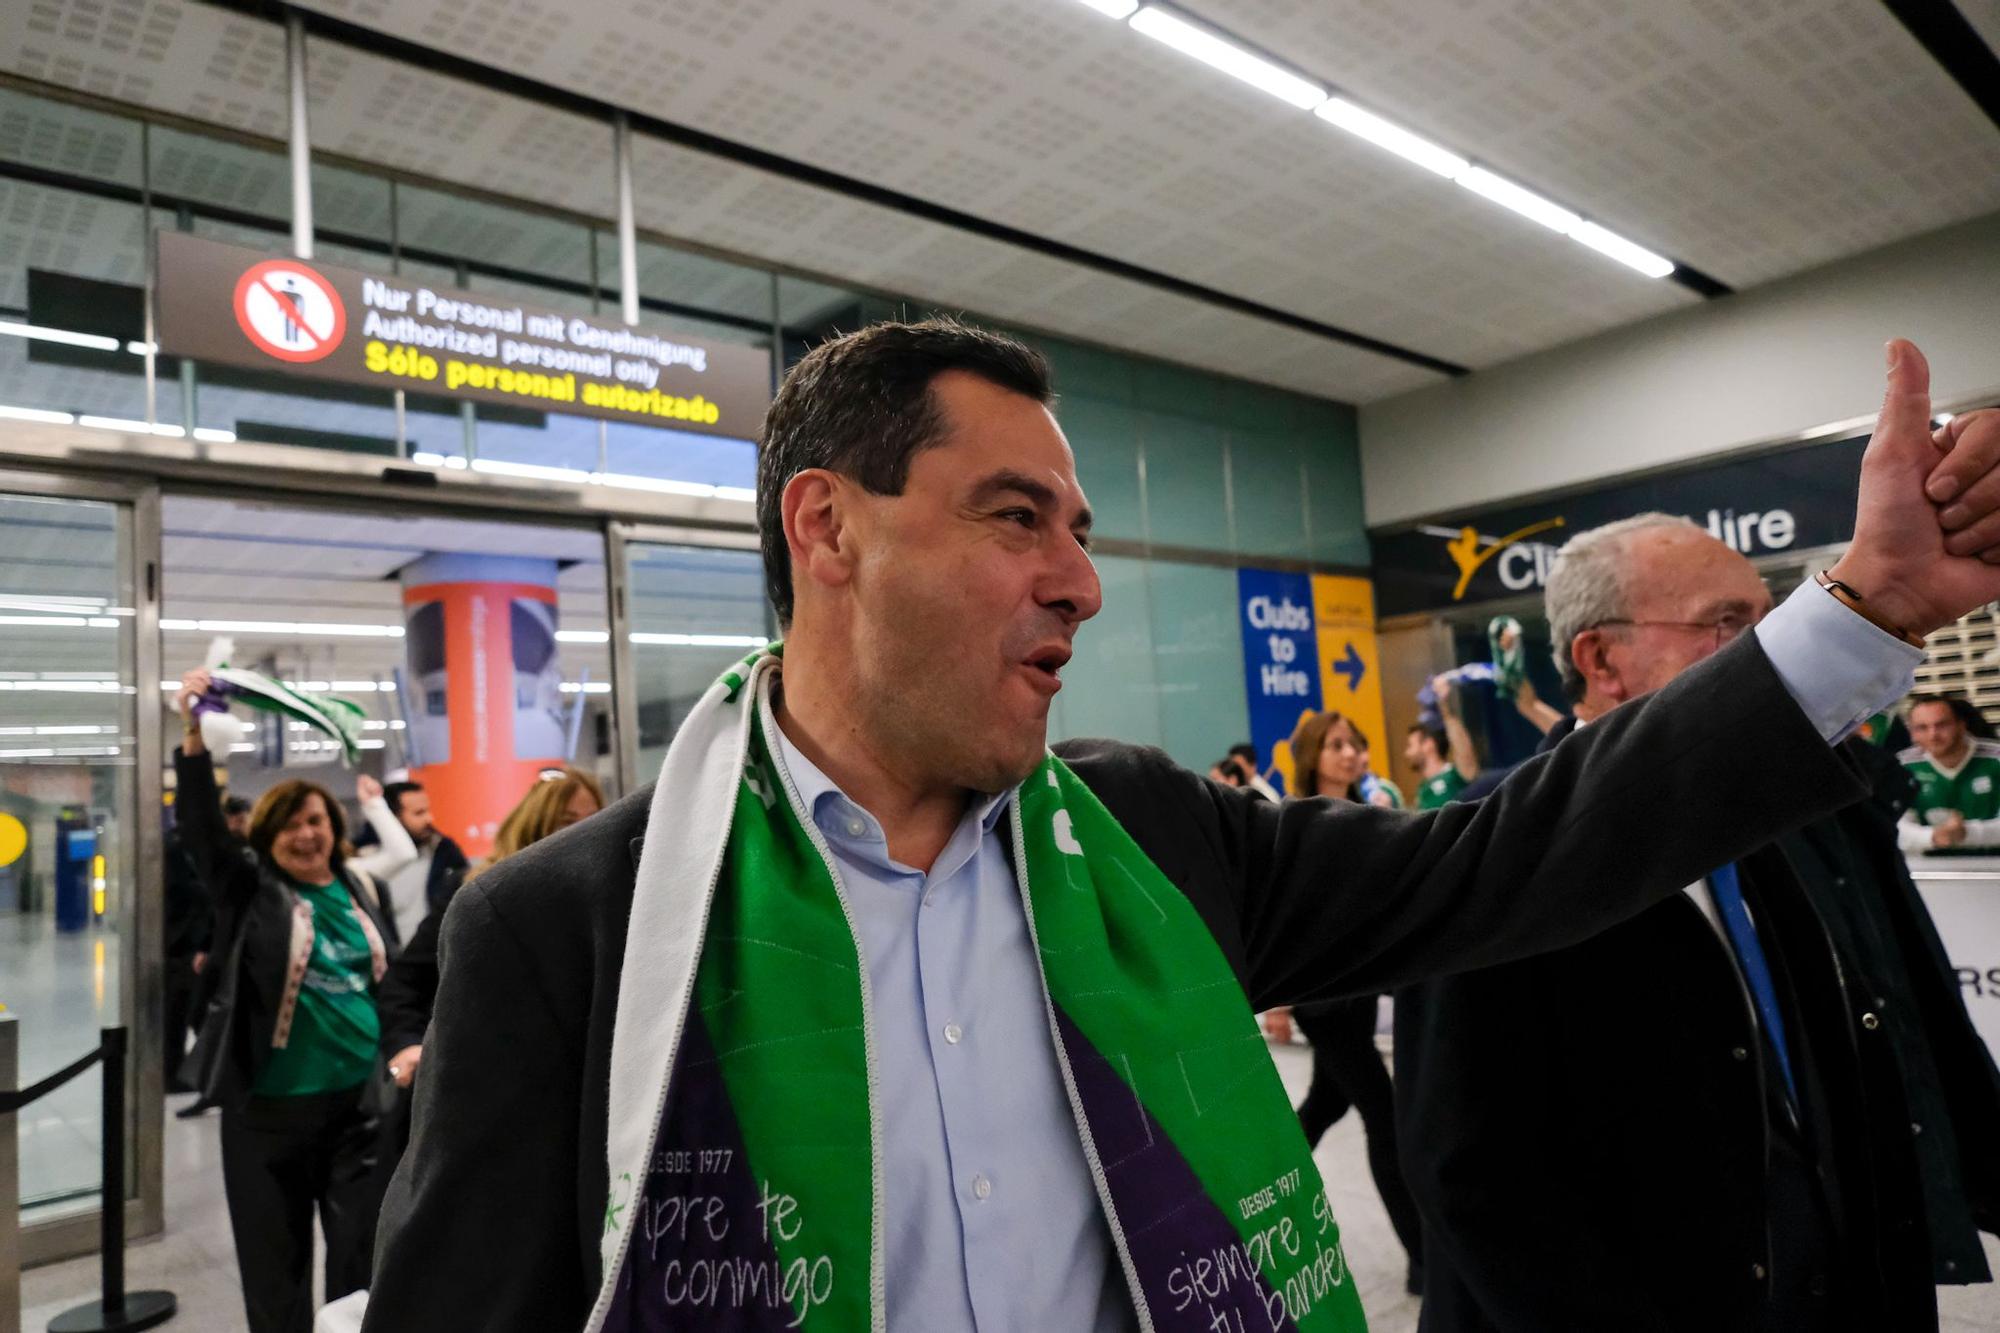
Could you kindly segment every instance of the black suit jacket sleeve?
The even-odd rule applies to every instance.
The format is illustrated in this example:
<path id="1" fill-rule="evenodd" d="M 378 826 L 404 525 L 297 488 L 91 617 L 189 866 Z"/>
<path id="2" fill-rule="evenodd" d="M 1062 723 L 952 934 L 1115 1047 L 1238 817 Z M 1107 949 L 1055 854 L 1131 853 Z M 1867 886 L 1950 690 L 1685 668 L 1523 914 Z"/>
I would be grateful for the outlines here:
<path id="1" fill-rule="evenodd" d="M 390 1057 L 411 1045 L 421 1045 L 433 1011 L 439 985 L 438 944 L 444 913 L 434 911 L 423 919 L 404 948 L 391 963 L 377 990 L 377 1007 L 380 1020 L 382 1052 Z"/>
<path id="2" fill-rule="evenodd" d="M 1863 796 L 1866 787 L 1850 759 L 1820 735 L 1785 688 L 1753 635 L 1747 635 L 1653 695 L 1627 704 L 1520 766 L 1487 799 L 1416 814 L 1345 802 L 1289 801 L 1276 806 L 1174 769 L 1176 816 L 1206 834 L 1229 903 L 1218 933 L 1240 930 L 1241 970 L 1254 1007 L 1387 990 L 1423 978 L 1498 964 L 1580 942 L 1784 832 Z M 1197 883 L 1189 895 L 1206 914 L 1215 912 Z"/>
<path id="3" fill-rule="evenodd" d="M 528 943 L 476 885 L 455 895 L 440 932 L 438 1013 L 460 1018 L 428 1045 L 415 1089 L 412 1138 L 385 1203 L 364 1333 L 418 1333 L 423 1329 L 558 1330 L 578 1328 L 594 1280 L 583 1273 L 579 1245 L 596 1240 L 579 1236 L 574 1213 L 580 1147 L 577 1137 L 583 1082 L 575 1034 L 557 1020 Z M 587 1147 L 601 1161 L 602 1140 Z"/>
<path id="4" fill-rule="evenodd" d="M 199 876 L 215 895 L 211 906 L 217 916 L 232 922 L 257 889 L 259 880 L 255 853 L 229 833 L 224 817 L 211 754 L 190 755 L 177 748 L 173 757 L 176 771 L 175 818 L 181 841 Z M 220 948 L 226 941 L 226 932 L 213 932 L 212 942 Z"/>

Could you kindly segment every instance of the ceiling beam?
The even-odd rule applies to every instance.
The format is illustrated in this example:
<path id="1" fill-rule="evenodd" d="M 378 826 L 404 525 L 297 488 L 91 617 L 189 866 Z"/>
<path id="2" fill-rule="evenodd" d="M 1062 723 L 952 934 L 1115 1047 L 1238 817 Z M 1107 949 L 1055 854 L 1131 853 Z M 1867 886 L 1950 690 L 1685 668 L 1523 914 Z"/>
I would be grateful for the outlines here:
<path id="1" fill-rule="evenodd" d="M 1891 13 L 1996 126 L 2000 129 L 2000 58 L 1950 0 L 1882 0 Z"/>

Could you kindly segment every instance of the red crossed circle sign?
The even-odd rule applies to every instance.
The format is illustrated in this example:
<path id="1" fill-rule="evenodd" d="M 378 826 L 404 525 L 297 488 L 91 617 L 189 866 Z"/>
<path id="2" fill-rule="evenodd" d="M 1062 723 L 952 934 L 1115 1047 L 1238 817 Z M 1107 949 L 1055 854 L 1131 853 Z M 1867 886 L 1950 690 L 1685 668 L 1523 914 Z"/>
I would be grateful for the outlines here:
<path id="1" fill-rule="evenodd" d="M 246 270 L 236 285 L 233 302 L 235 317 L 251 343 L 267 354 L 287 362 L 300 363 L 316 361 L 333 352 L 345 333 L 347 317 L 341 298 L 327 279 L 301 261 L 281 259 L 261 262 Z"/>

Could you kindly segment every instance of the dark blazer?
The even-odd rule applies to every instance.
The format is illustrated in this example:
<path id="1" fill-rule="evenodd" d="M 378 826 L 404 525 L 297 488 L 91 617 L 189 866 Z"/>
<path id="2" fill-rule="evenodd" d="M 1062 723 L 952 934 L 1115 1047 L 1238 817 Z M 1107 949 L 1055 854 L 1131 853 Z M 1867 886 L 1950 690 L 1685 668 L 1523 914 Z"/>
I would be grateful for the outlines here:
<path id="1" fill-rule="evenodd" d="M 1900 1078 L 1911 1121 L 1927 1219 L 1935 1282 L 1942 1284 L 1984 1283 L 1992 1278 L 1978 1231 L 2000 1235 L 2000 1070 L 1968 1014 L 1962 988 L 1897 842 L 1895 822 L 1914 798 L 1914 783 L 1891 749 L 1854 740 L 1847 747 L 1875 779 L 1874 798 L 1780 838 L 1780 845 L 1805 884 L 1835 946 L 1854 974 L 1852 988 L 1872 998 Z"/>
<path id="2" fill-rule="evenodd" d="M 412 1045 L 421 1045 L 431 1018 L 439 985 L 438 942 L 443 916 L 441 909 L 426 916 L 391 964 L 377 991 L 377 1006 L 381 1028 L 381 1050 L 389 1057 Z"/>
<path id="3" fill-rule="evenodd" d="M 1837 880 L 1804 858 L 1804 847 L 1875 843 L 1899 864 L 1892 829 L 1863 801 L 1738 859 L 1741 881 L 1778 989 L 1804 1115 L 1793 1117 L 1731 953 L 1700 907 L 1680 893 L 1578 946 L 1499 967 L 1434 980 L 1397 994 L 1398 1136 L 1406 1177 L 1425 1221 L 1424 1333 L 1727 1333 L 1745 1330 L 1849 1329 L 1869 1333 L 1936 1327 L 1924 1209 L 1905 1090 L 1886 1016 L 1903 1005 L 1863 978 L 1815 905 L 1821 896 L 1879 899 L 1893 874 L 1886 862 Z M 1661 794 L 1659 820 L 1681 827 L 1689 814 Z"/>
<path id="4" fill-rule="evenodd" d="M 216 898 L 216 923 L 213 936 L 216 978 L 206 991 L 223 989 L 220 974 L 241 934 L 242 962 L 235 978 L 225 1057 L 213 1066 L 215 1073 L 200 1089 L 205 1101 L 225 1105 L 241 1105 L 270 1055 L 273 1029 L 286 993 L 292 986 L 294 893 L 288 881 L 249 846 L 227 833 L 210 755 L 190 756 L 177 749 L 175 806 L 182 843 Z M 364 912 L 391 953 L 397 943 L 393 919 L 367 885 L 357 891 L 354 872 L 340 870 L 352 901 Z"/>
<path id="5" fill-rule="evenodd" d="M 1378 991 L 1445 971 L 1488 966 L 1575 943 L 1674 892 L 1710 867 L 1863 793 L 1852 763 L 1825 743 L 1790 699 L 1753 636 L 1746 636 L 1662 691 L 1524 766 L 1494 799 L 1417 814 L 1320 799 L 1273 804 L 1183 771 L 1157 751 L 1097 741 L 1055 747 L 1202 915 L 1254 1007 Z M 409 1333 L 445 1327 L 542 1333 L 580 1327 L 598 1286 L 598 1244 L 607 1199 L 605 1151 L 612 1033 L 638 849 L 647 833 L 648 789 L 486 871 L 452 899 L 439 941 L 443 973 L 417 1091 L 415 1133 L 383 1206 L 367 1333 Z M 1737 761 L 1746 748 L 1764 758 L 1756 767 Z M 1678 822 L 1658 819 L 1661 807 L 1685 812 Z"/>

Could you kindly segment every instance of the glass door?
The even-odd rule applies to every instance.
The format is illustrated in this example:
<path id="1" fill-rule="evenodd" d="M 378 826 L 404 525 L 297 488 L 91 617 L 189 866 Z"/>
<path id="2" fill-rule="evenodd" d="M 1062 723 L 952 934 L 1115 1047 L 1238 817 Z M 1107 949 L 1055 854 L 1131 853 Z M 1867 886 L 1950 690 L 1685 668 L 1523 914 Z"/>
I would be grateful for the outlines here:
<path id="1" fill-rule="evenodd" d="M 157 995 L 149 1005 L 134 985 L 146 957 L 144 922 L 157 926 L 158 799 L 142 800 L 142 790 L 157 791 L 159 690 L 143 556 L 157 504 L 145 491 L 57 476 L 0 472 L 0 1001 L 19 1023 L 23 1083 L 40 1079 L 95 1048 L 106 1025 L 128 1028 L 127 1124 L 107 1127 L 101 1120 L 101 1072 L 95 1067 L 22 1110 L 18 1117 L 24 1260 L 90 1247 L 103 1188 L 100 1163 L 104 1133 L 127 1134 L 131 1178 L 118 1184 L 118 1197 L 158 1196 L 158 1134 L 137 1135 L 135 1126 L 158 1120 Z"/>
<path id="2" fill-rule="evenodd" d="M 620 579 L 614 599 L 621 642 L 613 642 L 621 689 L 620 725 L 633 785 L 655 780 L 674 734 L 708 684 L 751 649 L 777 636 L 764 593 L 763 570 L 754 533 L 705 533 L 630 525 L 613 525 L 613 567 Z"/>

